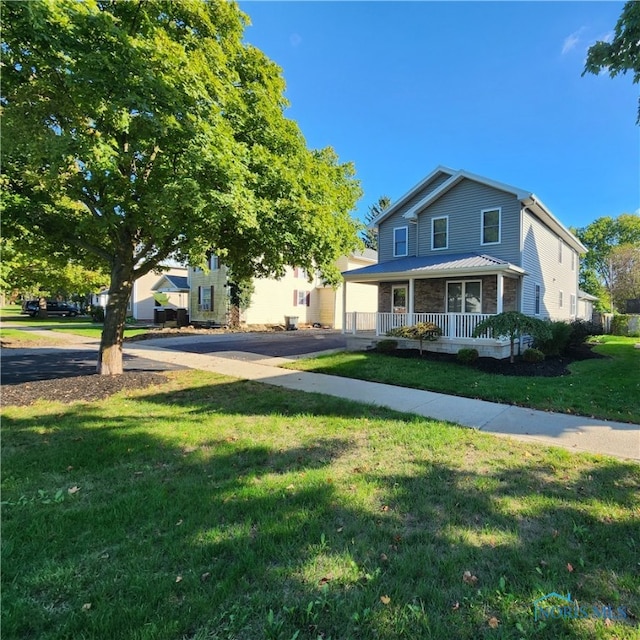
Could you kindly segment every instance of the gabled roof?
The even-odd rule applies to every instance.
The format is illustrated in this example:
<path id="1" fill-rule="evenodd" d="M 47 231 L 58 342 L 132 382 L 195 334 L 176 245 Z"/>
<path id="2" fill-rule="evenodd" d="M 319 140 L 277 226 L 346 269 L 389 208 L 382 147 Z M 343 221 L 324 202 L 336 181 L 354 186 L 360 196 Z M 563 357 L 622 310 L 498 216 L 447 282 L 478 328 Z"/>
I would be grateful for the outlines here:
<path id="1" fill-rule="evenodd" d="M 355 251 L 350 254 L 351 258 L 364 261 L 374 262 L 378 262 L 378 253 L 375 249 L 365 248 L 360 251 Z"/>
<path id="2" fill-rule="evenodd" d="M 533 192 L 525 189 L 497 181 L 463 170 L 453 170 L 440 165 L 415 187 L 383 212 L 371 225 L 376 225 L 400 209 L 411 197 L 417 193 L 435 177 L 439 174 L 446 174 L 450 177 L 436 188 L 430 191 L 407 211 L 402 216 L 408 220 L 415 221 L 419 213 L 429 206 L 461 181 L 465 179 L 511 194 L 519 200 L 522 205 L 549 227 L 574 249 L 580 253 L 586 253 L 587 249 L 551 212 Z"/>
<path id="3" fill-rule="evenodd" d="M 182 276 L 177 276 L 169 274 L 164 274 L 156 284 L 151 289 L 152 291 L 175 292 L 189 292 L 189 286 L 188 277 Z"/>
<path id="4" fill-rule="evenodd" d="M 421 181 L 396 201 L 387 209 L 382 212 L 377 218 L 372 221 L 370 226 L 375 227 L 382 221 L 397 211 L 397 209 L 403 205 L 409 200 L 423 189 L 430 182 L 439 175 L 453 176 L 457 171 L 441 165 L 439 165 Z"/>
<path id="5" fill-rule="evenodd" d="M 485 254 L 467 253 L 442 256 L 428 256 L 406 257 L 379 263 L 369 266 L 344 272 L 343 275 L 346 281 L 377 281 L 382 278 L 391 279 L 414 277 L 432 277 L 474 275 L 500 272 L 521 275 L 525 273 L 523 269 L 506 261 Z"/>

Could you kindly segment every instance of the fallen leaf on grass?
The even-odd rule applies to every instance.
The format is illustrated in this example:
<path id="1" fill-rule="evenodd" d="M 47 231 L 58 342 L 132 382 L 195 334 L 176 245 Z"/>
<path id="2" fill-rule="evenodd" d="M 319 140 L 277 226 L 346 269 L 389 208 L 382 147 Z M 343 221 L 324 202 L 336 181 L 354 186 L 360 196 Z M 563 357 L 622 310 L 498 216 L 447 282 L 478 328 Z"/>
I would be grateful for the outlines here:
<path id="1" fill-rule="evenodd" d="M 210 572 L 206 572 L 202 574 L 200 578 L 202 582 L 204 582 L 208 580 L 210 578 L 211 574 Z"/>
<path id="2" fill-rule="evenodd" d="M 457 600 L 453 605 L 452 608 L 453 611 L 460 609 L 460 604 Z"/>
<path id="3" fill-rule="evenodd" d="M 177 575 L 179 576 L 176 576 L 175 582 L 178 583 L 182 581 L 183 579 L 181 575 Z"/>
<path id="4" fill-rule="evenodd" d="M 69 495 L 73 495 L 79 491 L 80 489 L 81 488 L 76 485 L 68 489 L 68 493 Z"/>
<path id="5" fill-rule="evenodd" d="M 380 597 L 380 601 L 385 605 L 387 605 L 391 602 L 391 598 L 389 596 L 385 595 L 384 595 Z"/>
<path id="6" fill-rule="evenodd" d="M 571 563 L 567 563 L 567 568 L 568 572 L 572 573 L 574 570 L 574 568 Z"/>
<path id="7" fill-rule="evenodd" d="M 331 576 L 325 576 L 319 580 L 319 586 L 322 586 L 329 583 L 332 578 Z"/>
<path id="8" fill-rule="evenodd" d="M 84 603 L 82 607 L 82 610 L 87 611 L 91 609 L 92 604 L 90 603 Z"/>
<path id="9" fill-rule="evenodd" d="M 474 585 L 476 584 L 478 580 L 477 576 L 473 575 L 470 571 L 465 571 L 463 574 L 463 582 L 464 582 L 470 585 Z"/>
<path id="10" fill-rule="evenodd" d="M 388 556 L 384 553 L 383 552 L 380 556 L 380 560 L 383 562 L 387 562 L 388 560 Z"/>
<path id="11" fill-rule="evenodd" d="M 496 629 L 499 625 L 499 620 L 494 616 L 489 619 L 488 622 L 489 627 Z"/>

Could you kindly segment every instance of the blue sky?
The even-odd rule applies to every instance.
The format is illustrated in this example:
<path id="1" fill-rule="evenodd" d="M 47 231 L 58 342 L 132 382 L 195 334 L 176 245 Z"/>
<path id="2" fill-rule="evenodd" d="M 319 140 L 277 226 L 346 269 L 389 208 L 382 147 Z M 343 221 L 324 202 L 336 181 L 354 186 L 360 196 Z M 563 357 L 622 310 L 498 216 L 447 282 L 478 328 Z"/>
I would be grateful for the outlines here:
<path id="1" fill-rule="evenodd" d="M 310 148 L 333 147 L 342 161 L 353 161 L 364 192 L 355 214 L 361 218 L 383 193 L 396 200 L 440 164 L 469 171 L 534 192 L 566 226 L 584 226 L 601 216 L 637 211 L 640 207 L 640 128 L 635 125 L 639 91 L 629 74 L 612 79 L 607 75 L 581 77 L 587 49 L 595 40 L 610 38 L 623 6 L 622 2 L 298 2 L 242 1 L 239 6 L 252 19 L 244 37 L 282 68 L 291 105 L 286 115 L 298 122 Z"/>

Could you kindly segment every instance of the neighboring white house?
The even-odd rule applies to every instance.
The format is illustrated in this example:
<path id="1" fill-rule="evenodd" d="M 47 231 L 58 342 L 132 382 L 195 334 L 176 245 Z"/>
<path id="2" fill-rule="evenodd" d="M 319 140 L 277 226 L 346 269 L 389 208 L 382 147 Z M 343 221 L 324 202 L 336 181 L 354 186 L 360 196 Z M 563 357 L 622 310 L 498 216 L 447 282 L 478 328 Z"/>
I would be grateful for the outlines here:
<path id="1" fill-rule="evenodd" d="M 154 320 L 154 309 L 158 307 L 167 306 L 178 308 L 187 308 L 189 300 L 189 291 L 187 275 L 188 269 L 182 266 L 172 265 L 167 267 L 162 273 L 154 272 L 148 273 L 134 281 L 131 296 L 129 300 L 127 314 L 139 321 L 149 322 Z M 106 308 L 108 298 L 108 289 L 96 294 L 93 303 Z M 158 293 L 167 295 L 166 306 L 162 296 L 157 296 Z"/>
<path id="2" fill-rule="evenodd" d="M 516 310 L 535 317 L 566 321 L 578 317 L 578 289 L 579 257 L 587 249 L 546 207 L 534 193 L 465 171 L 438 167 L 378 217 L 373 224 L 378 228 L 379 260 L 377 264 L 344 272 L 347 305 L 354 309 L 349 299 L 351 287 L 366 283 L 378 286 L 377 314 L 346 319 L 347 331 L 374 330 L 381 336 L 392 326 L 428 321 L 439 325 L 444 333 L 438 348 L 456 352 L 461 346 L 484 346 L 486 355 L 501 355 L 501 341 L 471 338 L 475 326 L 487 316 L 509 310 Z"/>
<path id="3" fill-rule="evenodd" d="M 338 329 L 342 329 L 343 307 L 342 285 L 336 289 L 325 285 L 317 274 L 308 274 L 302 269 L 288 267 L 282 279 L 266 278 L 253 279 L 254 290 L 249 307 L 241 313 L 240 322 L 249 325 L 268 325 L 285 324 L 285 318 L 297 318 L 300 325 L 317 325 Z M 228 324 L 229 307 L 226 268 L 219 262 L 216 256 L 212 256 L 208 270 L 190 268 L 189 273 L 191 296 L 189 307 L 190 320 L 197 323 Z M 350 289 L 352 310 L 361 309 L 372 312 L 377 309 L 377 289 L 368 285 L 357 285 Z M 375 264 L 377 257 L 376 251 L 367 250 L 338 259 L 337 265 L 341 271 Z"/>

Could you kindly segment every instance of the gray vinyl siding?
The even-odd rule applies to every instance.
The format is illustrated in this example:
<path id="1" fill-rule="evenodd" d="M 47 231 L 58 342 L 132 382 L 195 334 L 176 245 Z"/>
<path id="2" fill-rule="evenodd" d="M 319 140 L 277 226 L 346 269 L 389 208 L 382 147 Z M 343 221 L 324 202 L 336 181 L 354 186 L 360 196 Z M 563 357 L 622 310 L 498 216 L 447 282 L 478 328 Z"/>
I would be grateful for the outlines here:
<path id="1" fill-rule="evenodd" d="M 409 199 L 393 214 L 381 223 L 379 229 L 379 254 L 378 258 L 380 262 L 386 261 L 394 259 L 393 250 L 393 228 L 397 227 L 408 226 L 409 229 L 408 256 L 416 256 L 416 225 L 407 221 L 403 216 L 408 211 L 420 201 L 451 177 L 447 174 L 442 173 L 437 175 L 431 180 L 419 191 Z"/>
<path id="2" fill-rule="evenodd" d="M 520 266 L 520 203 L 515 196 L 488 186 L 464 179 L 419 214 L 418 228 L 419 240 L 419 256 L 436 255 L 443 255 L 468 252 L 475 252 L 492 256 Z M 481 245 L 481 210 L 492 208 L 501 208 L 501 238 L 498 244 Z M 432 250 L 431 230 L 433 218 L 443 217 L 448 215 L 448 249 Z"/>
<path id="3" fill-rule="evenodd" d="M 392 260 L 397 257 L 393 255 L 393 229 L 400 227 L 408 227 L 408 237 L 407 256 L 416 256 L 416 225 L 403 218 L 403 213 L 407 211 L 404 207 L 391 216 L 380 225 L 378 242 L 379 252 L 379 262 Z"/>
<path id="4" fill-rule="evenodd" d="M 571 296 L 575 295 L 577 305 L 579 256 L 575 256 L 574 270 L 571 269 L 571 255 L 573 251 L 567 244 L 563 244 L 563 261 L 559 263 L 559 237 L 536 217 L 531 214 L 525 209 L 523 216 L 523 267 L 527 273 L 523 279 L 522 298 L 523 313 L 534 315 L 534 292 L 536 284 L 540 285 L 540 317 L 556 320 L 569 320 L 576 316 L 571 313 Z M 563 306 L 559 305 L 560 291 L 563 295 Z"/>

